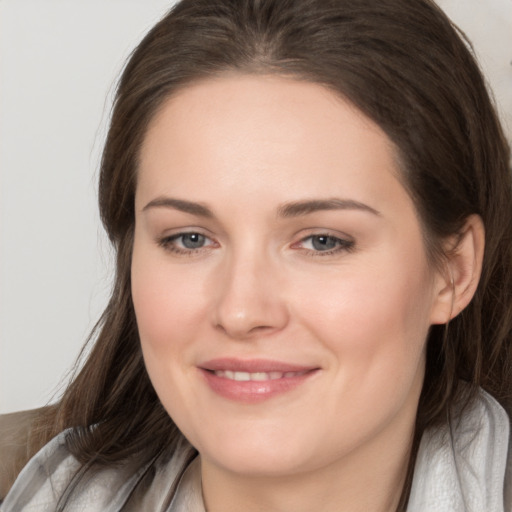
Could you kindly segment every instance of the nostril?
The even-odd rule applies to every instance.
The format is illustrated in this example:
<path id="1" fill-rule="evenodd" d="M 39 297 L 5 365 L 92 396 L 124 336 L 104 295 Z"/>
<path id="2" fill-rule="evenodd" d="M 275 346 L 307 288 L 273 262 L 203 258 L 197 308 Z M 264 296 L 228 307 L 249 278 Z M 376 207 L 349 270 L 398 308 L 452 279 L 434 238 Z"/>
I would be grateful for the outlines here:
<path id="1" fill-rule="evenodd" d="M 270 326 L 263 325 L 259 326 L 256 326 L 251 329 L 250 332 L 256 332 L 272 330 L 272 327 Z"/>
<path id="2" fill-rule="evenodd" d="M 238 323 L 240 324 L 219 322 L 214 325 L 216 330 L 229 337 L 235 339 L 245 339 L 253 337 L 257 335 L 269 334 L 274 331 L 279 330 L 280 326 L 264 325 L 256 325 L 248 323 Z"/>

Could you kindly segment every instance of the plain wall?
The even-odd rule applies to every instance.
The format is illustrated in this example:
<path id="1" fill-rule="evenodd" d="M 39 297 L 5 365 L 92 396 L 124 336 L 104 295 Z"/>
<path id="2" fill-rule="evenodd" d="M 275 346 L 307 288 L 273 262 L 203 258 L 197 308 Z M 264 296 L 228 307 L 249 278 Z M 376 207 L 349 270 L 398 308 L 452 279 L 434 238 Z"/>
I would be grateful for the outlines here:
<path id="1" fill-rule="evenodd" d="M 97 212 L 96 181 L 99 157 L 109 116 L 110 98 L 116 79 L 128 54 L 145 33 L 173 3 L 168 0 L 1 0 L 0 5 L 0 413 L 39 406 L 47 402 L 74 362 L 84 341 L 106 303 L 112 275 L 110 247 L 101 229 Z"/>
<path id="2" fill-rule="evenodd" d="M 45 403 L 62 387 L 83 343 L 106 303 L 112 275 L 111 254 L 98 220 L 95 191 L 99 156 L 104 137 L 113 85 L 126 57 L 145 32 L 173 3 L 168 0 L 0 0 L 0 413 L 40 406 Z M 482 64 L 492 83 L 506 124 L 512 129 L 512 0 L 445 0 L 440 3 L 473 40 Z"/>

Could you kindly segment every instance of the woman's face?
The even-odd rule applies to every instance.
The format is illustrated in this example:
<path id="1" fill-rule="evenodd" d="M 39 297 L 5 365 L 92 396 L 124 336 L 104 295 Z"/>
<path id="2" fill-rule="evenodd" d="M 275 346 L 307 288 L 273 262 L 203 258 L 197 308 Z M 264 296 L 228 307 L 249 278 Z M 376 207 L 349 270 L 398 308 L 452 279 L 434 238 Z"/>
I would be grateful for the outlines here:
<path id="1" fill-rule="evenodd" d="M 430 325 L 441 320 L 437 295 L 444 282 L 427 261 L 420 225 L 411 199 L 399 181 L 394 149 L 388 137 L 359 111 L 322 86 L 278 77 L 230 75 L 190 85 L 166 102 L 150 126 L 142 149 L 136 196 L 136 223 L 132 270 L 132 293 L 145 362 L 152 382 L 166 410 L 202 456 L 203 464 L 242 474 L 290 474 L 341 464 L 355 454 L 378 457 L 409 443 L 424 373 L 426 336 Z"/>

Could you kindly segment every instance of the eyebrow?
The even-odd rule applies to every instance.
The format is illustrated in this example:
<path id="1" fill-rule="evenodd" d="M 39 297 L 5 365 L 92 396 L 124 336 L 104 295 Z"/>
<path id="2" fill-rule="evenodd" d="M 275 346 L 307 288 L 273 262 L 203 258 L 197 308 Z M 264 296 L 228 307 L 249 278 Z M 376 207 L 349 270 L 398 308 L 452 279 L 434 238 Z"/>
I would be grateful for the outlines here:
<path id="1" fill-rule="evenodd" d="M 304 200 L 286 203 L 280 206 L 277 211 L 278 217 L 287 218 L 296 217 L 313 213 L 318 211 L 341 210 L 358 210 L 380 216 L 380 212 L 366 204 L 361 202 L 349 199 L 344 199 L 332 198 L 330 199 L 322 199 Z M 206 206 L 200 203 L 179 199 L 167 197 L 159 197 L 149 202 L 142 210 L 143 211 L 153 208 L 169 208 L 205 218 L 214 218 L 213 212 Z"/>
<path id="2" fill-rule="evenodd" d="M 332 198 L 330 199 L 322 200 L 318 199 L 293 202 L 287 203 L 279 207 L 278 212 L 278 216 L 286 218 L 310 214 L 318 211 L 339 210 L 358 210 L 374 214 L 374 215 L 381 216 L 380 212 L 366 204 L 361 202 L 349 199 L 344 199 Z"/>
<path id="3" fill-rule="evenodd" d="M 149 202 L 142 210 L 143 211 L 153 208 L 170 208 L 197 216 L 208 218 L 213 218 L 214 216 L 213 212 L 207 207 L 200 203 L 184 200 L 167 197 L 159 197 Z"/>

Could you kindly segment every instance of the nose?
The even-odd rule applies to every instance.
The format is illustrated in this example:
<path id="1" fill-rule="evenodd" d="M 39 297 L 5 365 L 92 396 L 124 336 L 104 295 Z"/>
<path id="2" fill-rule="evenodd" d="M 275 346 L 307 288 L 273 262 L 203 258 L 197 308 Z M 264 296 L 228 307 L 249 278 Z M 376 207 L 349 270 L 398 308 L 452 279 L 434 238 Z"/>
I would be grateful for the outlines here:
<path id="1" fill-rule="evenodd" d="M 217 289 L 213 311 L 213 322 L 215 329 L 220 330 L 230 338 L 242 340 L 261 335 L 274 333 L 284 328 L 289 320 L 288 308 L 283 296 L 279 269 L 277 264 L 270 262 L 270 258 L 255 254 L 231 256 L 216 277 Z"/>

